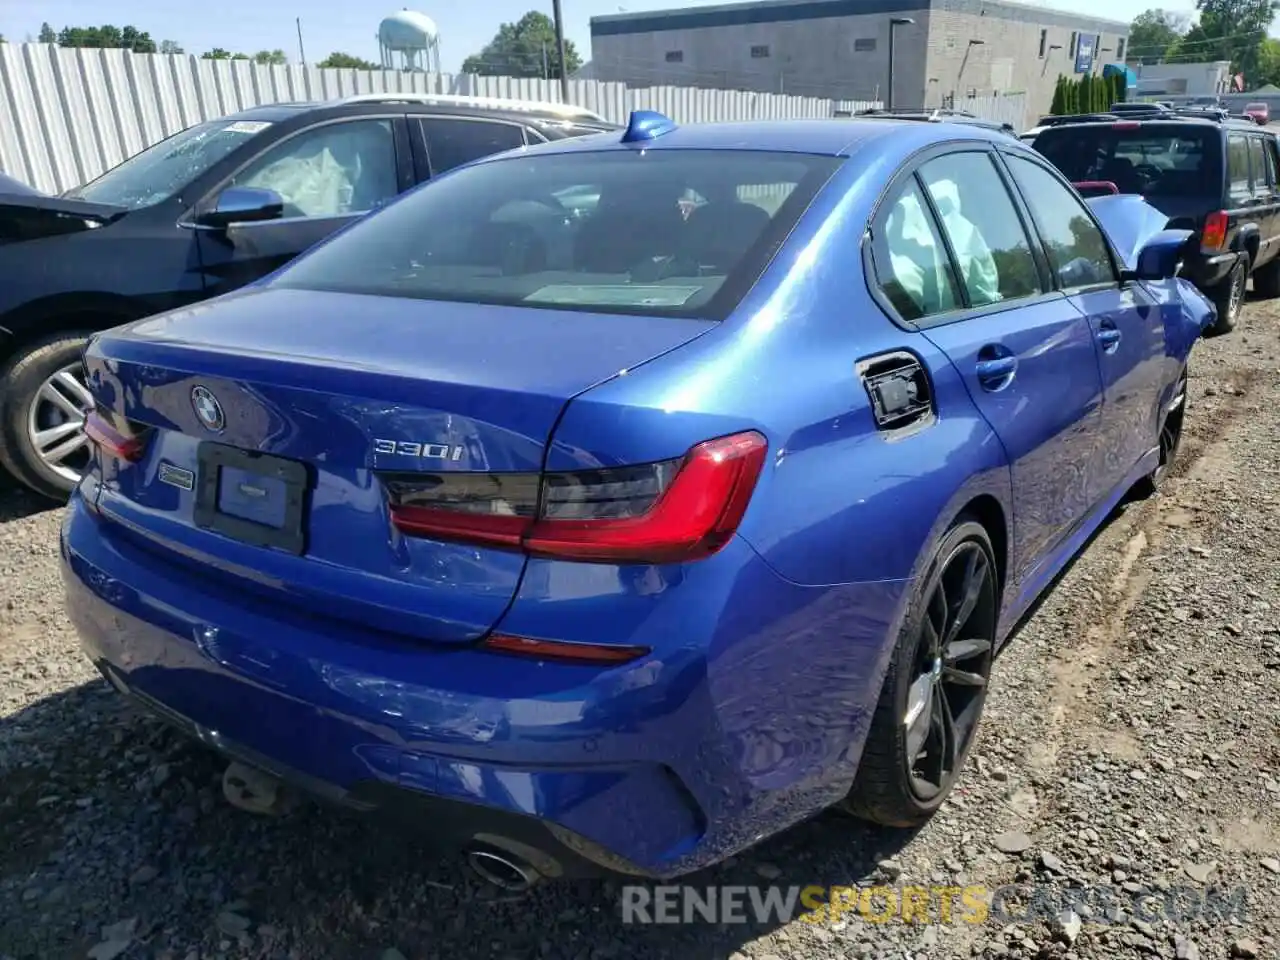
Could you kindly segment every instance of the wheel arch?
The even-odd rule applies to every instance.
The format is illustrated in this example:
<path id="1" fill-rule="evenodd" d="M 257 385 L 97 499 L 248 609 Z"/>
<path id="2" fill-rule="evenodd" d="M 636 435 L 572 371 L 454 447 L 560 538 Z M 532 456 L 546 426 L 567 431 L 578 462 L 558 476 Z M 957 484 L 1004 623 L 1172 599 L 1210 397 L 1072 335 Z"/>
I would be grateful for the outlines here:
<path id="1" fill-rule="evenodd" d="M 970 516 L 985 529 L 990 540 L 995 557 L 998 585 L 1003 595 L 1006 584 L 1009 565 L 1009 552 L 1010 532 L 1004 507 L 996 497 L 990 494 L 980 494 L 967 502 L 956 515 L 957 519 L 963 516 Z"/>

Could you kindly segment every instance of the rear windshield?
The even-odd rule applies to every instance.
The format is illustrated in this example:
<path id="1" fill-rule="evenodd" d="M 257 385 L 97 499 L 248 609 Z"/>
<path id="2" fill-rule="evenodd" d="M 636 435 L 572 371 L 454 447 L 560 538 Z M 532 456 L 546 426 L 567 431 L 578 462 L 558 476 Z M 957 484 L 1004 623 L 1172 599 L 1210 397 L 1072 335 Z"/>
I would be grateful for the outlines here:
<path id="1" fill-rule="evenodd" d="M 1221 193 L 1220 139 L 1212 129 L 1200 129 L 1191 125 L 1169 126 L 1145 124 L 1136 128 L 1105 126 L 1062 127 L 1043 131 L 1033 145 L 1072 181 L 1109 181 L 1115 183 L 1120 192 L 1150 196 L 1217 195 Z"/>
<path id="2" fill-rule="evenodd" d="M 723 319 L 752 285 L 813 197 L 840 164 L 838 158 L 751 151 L 659 150 L 612 150 L 538 155 L 535 151 L 461 168 L 353 226 L 279 274 L 276 286 L 451 301 Z"/>

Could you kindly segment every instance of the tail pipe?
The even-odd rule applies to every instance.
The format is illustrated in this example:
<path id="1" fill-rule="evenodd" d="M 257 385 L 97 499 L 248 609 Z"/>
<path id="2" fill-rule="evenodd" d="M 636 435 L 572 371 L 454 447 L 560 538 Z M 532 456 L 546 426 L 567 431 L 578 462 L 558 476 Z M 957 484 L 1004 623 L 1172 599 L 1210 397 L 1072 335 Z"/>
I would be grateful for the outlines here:
<path id="1" fill-rule="evenodd" d="M 533 888 L 543 877 L 532 864 L 506 852 L 488 848 L 474 848 L 467 851 L 466 860 L 471 869 L 483 880 L 503 890 L 513 893 L 523 893 Z"/>

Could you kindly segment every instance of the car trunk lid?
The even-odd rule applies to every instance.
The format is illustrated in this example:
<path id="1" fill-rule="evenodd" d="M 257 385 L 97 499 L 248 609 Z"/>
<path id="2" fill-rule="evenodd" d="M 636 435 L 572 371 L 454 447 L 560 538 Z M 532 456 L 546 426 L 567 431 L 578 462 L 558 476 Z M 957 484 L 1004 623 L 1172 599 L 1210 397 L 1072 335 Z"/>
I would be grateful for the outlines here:
<path id="1" fill-rule="evenodd" d="M 375 629 L 443 642 L 473 641 L 491 628 L 514 596 L 526 561 L 521 551 L 403 536 L 390 521 L 385 478 L 461 472 L 539 474 L 551 432 L 571 397 L 705 333 L 712 322 L 426 301 L 263 288 L 132 324 L 96 337 L 86 353 L 90 389 L 115 424 L 145 439 L 133 461 L 103 452 L 99 509 L 116 529 L 164 556 L 188 561 L 200 575 L 222 578 L 313 615 L 354 618 Z"/>

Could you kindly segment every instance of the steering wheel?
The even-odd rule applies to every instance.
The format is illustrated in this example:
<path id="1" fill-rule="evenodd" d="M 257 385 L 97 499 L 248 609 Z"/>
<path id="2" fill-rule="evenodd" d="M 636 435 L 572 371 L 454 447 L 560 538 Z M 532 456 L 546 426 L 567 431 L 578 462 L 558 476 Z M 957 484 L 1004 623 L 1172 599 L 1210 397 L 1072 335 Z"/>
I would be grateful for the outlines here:
<path id="1" fill-rule="evenodd" d="M 1134 174 L 1139 177 L 1145 182 L 1149 183 L 1159 179 L 1163 174 L 1162 170 L 1158 167 L 1152 164 L 1146 163 L 1136 164 L 1133 168 Z"/>

